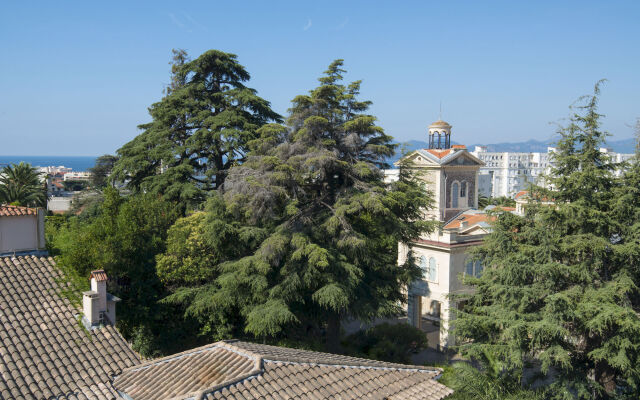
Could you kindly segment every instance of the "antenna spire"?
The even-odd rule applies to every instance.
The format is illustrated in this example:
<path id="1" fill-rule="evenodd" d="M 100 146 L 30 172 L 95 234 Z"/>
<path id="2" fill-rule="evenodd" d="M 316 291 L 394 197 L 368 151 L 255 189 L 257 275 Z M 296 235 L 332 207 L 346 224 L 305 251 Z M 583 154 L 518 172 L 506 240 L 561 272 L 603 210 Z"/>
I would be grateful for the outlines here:
<path id="1" fill-rule="evenodd" d="M 439 119 L 440 120 L 442 120 L 442 101 L 440 101 Z"/>

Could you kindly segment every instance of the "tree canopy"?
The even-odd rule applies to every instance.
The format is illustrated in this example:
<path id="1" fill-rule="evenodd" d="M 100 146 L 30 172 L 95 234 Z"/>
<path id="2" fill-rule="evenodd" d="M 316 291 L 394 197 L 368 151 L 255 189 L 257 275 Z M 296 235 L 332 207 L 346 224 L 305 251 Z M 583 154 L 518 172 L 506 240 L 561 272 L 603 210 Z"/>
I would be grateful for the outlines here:
<path id="1" fill-rule="evenodd" d="M 58 223 L 59 227 L 54 231 L 48 230 L 54 241 L 50 245 L 52 253 L 57 254 L 58 264 L 71 276 L 80 276 L 83 284 L 87 284 L 90 271 L 96 269 L 104 269 L 109 277 L 109 291 L 123 300 L 118 307 L 118 328 L 126 338 L 133 341 L 134 349 L 149 357 L 161 350 L 181 350 L 186 343 L 171 343 L 170 337 L 181 334 L 183 322 L 172 317 L 176 311 L 158 302 L 167 293 L 156 273 L 155 256 L 165 250 L 167 232 L 179 215 L 174 204 L 151 194 L 139 194 L 126 197 L 121 196 L 116 189 L 108 187 L 103 191 L 104 197 L 90 219 L 73 216 L 65 223 Z"/>
<path id="2" fill-rule="evenodd" d="M 12 164 L 5 167 L 0 171 L 0 204 L 10 204 L 35 207 L 46 207 L 47 199 L 46 185 L 37 169 L 21 161 L 19 164 Z"/>
<path id="3" fill-rule="evenodd" d="M 221 186 L 226 178 L 229 168 L 245 159 L 247 143 L 257 137 L 256 131 L 263 125 L 271 121 L 279 122 L 282 118 L 270 108 L 269 102 L 258 96 L 255 90 L 244 85 L 250 78 L 249 73 L 237 61 L 236 55 L 210 49 L 191 62 L 184 50 L 174 50 L 174 58 L 172 66 L 172 79 L 164 97 L 148 109 L 153 121 L 138 127 L 144 131 L 117 151 L 120 158 L 113 169 L 113 178 L 127 183 L 130 188 L 163 195 L 167 199 L 189 205 L 198 204 L 204 200 L 207 193 Z"/>
<path id="4" fill-rule="evenodd" d="M 94 188 L 100 189 L 106 187 L 108 183 L 108 178 L 114 166 L 118 159 L 118 157 L 113 155 L 106 154 L 97 158 L 94 166 L 89 169 L 89 172 L 91 172 L 91 183 Z"/>
<path id="5" fill-rule="evenodd" d="M 463 354 L 480 359 L 488 355 L 515 379 L 524 383 L 523 372 L 527 365 L 553 377 L 553 392 L 557 398 L 635 398 L 640 389 L 640 295 L 638 285 L 640 281 L 640 237 L 637 230 L 639 205 L 637 198 L 640 171 L 636 164 L 620 181 L 612 174 L 616 166 L 608 155 L 599 151 L 607 134 L 600 129 L 601 117 L 597 108 L 600 83 L 592 95 L 584 97 L 575 105 L 568 125 L 561 128 L 552 174 L 549 178 L 551 189 L 534 188 L 524 217 L 502 212 L 478 253 L 485 266 L 483 277 L 467 279 L 476 289 L 455 323 Z"/>
<path id="6" fill-rule="evenodd" d="M 358 100 L 360 82 L 342 84 L 342 59 L 332 63 L 320 80 L 320 86 L 293 100 L 286 126 L 271 124 L 259 129 L 260 137 L 249 142 L 250 151 L 244 163 L 229 170 L 222 193 L 217 193 L 209 202 L 205 216 L 193 220 L 213 258 L 207 260 L 206 268 L 194 267 L 192 272 L 179 270 L 181 263 L 171 261 L 184 256 L 185 250 L 177 249 L 159 256 L 159 265 L 173 266 L 160 271 L 161 278 L 177 282 L 175 293 L 166 301 L 184 305 L 187 315 L 200 319 L 204 333 L 217 337 L 247 335 L 259 338 L 292 337 L 324 337 L 330 350 L 339 346 L 340 320 L 349 316 L 367 320 L 400 312 L 399 304 L 405 300 L 401 289 L 421 274 L 411 258 L 405 265 L 396 266 L 398 242 L 407 243 L 435 226 L 422 218 L 422 211 L 431 206 L 431 196 L 405 170 L 397 183 L 384 184 L 382 168 L 386 167 L 385 159 L 395 151 L 391 139 L 376 123 L 376 118 L 366 113 L 371 102 Z"/>

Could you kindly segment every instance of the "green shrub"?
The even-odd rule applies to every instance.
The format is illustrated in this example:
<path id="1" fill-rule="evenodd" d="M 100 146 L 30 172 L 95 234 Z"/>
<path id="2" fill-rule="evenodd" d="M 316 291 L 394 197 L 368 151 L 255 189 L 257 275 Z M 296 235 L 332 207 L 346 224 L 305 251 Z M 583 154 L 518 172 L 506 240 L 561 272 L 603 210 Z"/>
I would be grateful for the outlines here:
<path id="1" fill-rule="evenodd" d="M 419 329 L 405 323 L 397 324 L 382 323 L 366 330 L 360 331 L 348 336 L 343 342 L 343 346 L 348 353 L 356 356 L 384 361 L 400 363 L 409 363 L 411 353 L 419 351 L 427 347 L 427 338 L 425 333 Z"/>
<path id="2" fill-rule="evenodd" d="M 535 390 L 520 386 L 519 380 L 511 376 L 506 375 L 499 370 L 499 366 L 494 365 L 483 369 L 479 369 L 465 362 L 458 362 L 452 365 L 443 367 L 444 372 L 439 382 L 454 390 L 454 394 L 447 398 L 448 400 L 543 400 L 557 398 L 552 391 L 542 388 Z"/>

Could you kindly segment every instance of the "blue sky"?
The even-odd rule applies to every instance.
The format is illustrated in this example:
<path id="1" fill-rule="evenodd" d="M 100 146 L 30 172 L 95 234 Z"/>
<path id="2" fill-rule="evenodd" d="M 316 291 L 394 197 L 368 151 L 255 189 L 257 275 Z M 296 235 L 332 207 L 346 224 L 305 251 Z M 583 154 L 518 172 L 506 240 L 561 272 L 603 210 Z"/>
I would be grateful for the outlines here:
<path id="1" fill-rule="evenodd" d="M 618 139 L 632 137 L 634 120 L 640 116 L 640 1 L 414 1 L 254 1 L 233 2 L 212 0 L 199 2 L 152 1 L 146 2 L 2 2 L 0 13 L 0 155 L 93 155 L 111 153 L 138 134 L 137 125 L 148 121 L 147 107 L 161 98 L 163 87 L 168 83 L 171 48 L 184 48 L 194 57 L 211 48 L 235 53 L 253 77 L 249 83 L 281 113 L 286 113 L 291 98 L 316 86 L 316 79 L 333 59 L 344 57 L 348 80 L 363 79 L 362 97 L 375 102 L 371 110 L 385 130 L 400 141 L 425 139 L 426 126 L 438 118 L 439 103 L 443 103 L 443 118 L 453 125 L 453 140 L 467 144 L 551 138 L 555 129 L 550 123 L 567 116 L 569 105 L 580 95 L 589 93 L 597 79 L 608 78 L 601 97 L 601 111 L 607 115 L 604 127 Z"/>

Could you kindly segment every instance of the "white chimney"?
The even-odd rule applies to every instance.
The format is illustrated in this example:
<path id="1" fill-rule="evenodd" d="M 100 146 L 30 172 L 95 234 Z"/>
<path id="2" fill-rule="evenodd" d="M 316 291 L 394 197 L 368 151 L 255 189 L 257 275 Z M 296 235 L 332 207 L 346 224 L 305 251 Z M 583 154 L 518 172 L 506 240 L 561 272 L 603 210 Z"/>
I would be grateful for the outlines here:
<path id="1" fill-rule="evenodd" d="M 84 315 L 83 322 L 88 329 L 93 329 L 101 325 L 112 324 L 116 323 L 115 305 L 120 299 L 106 292 L 107 275 L 104 270 L 96 270 L 91 272 L 91 290 L 83 293 L 83 311 Z"/>
<path id="2" fill-rule="evenodd" d="M 85 325 L 93 326 L 99 324 L 100 311 L 98 305 L 98 294 L 93 291 L 87 291 L 83 293 L 83 306 L 84 320 L 86 318 Z"/>

